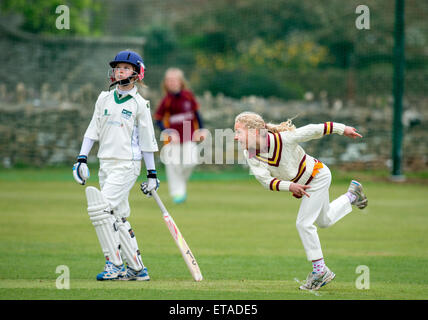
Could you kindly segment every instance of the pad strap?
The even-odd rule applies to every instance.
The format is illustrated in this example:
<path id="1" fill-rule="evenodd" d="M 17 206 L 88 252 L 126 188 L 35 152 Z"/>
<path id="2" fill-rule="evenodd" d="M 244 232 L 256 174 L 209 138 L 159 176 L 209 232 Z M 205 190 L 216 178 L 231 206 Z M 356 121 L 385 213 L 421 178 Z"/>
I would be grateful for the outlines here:
<path id="1" fill-rule="evenodd" d="M 126 218 L 122 218 L 117 220 L 119 232 L 120 241 L 121 245 L 120 250 L 129 267 L 135 271 L 139 271 L 143 269 L 144 265 L 142 261 L 136 238 L 134 232 Z"/>
<path id="2" fill-rule="evenodd" d="M 86 187 L 86 193 L 88 204 L 88 213 L 91 221 L 94 227 L 102 249 L 106 259 L 110 260 L 114 265 L 119 266 L 123 264 L 120 254 L 120 246 L 118 228 L 117 222 L 113 215 L 108 203 L 100 191 L 94 187 Z"/>

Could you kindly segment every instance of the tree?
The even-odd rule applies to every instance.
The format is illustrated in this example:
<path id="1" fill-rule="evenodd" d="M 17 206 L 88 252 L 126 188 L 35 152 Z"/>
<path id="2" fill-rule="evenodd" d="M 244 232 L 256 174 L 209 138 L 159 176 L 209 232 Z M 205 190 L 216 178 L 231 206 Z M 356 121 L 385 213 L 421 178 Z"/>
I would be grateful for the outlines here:
<path id="1" fill-rule="evenodd" d="M 27 0 L 3 0 L 0 5 L 1 10 L 7 14 L 20 16 L 22 19 L 21 29 L 32 33 L 51 34 L 78 35 L 97 35 L 101 33 L 102 16 L 102 6 L 100 0 L 75 0 L 71 1 L 57 0 L 33 0 L 30 5 Z M 64 34 L 64 30 L 56 28 L 56 19 L 60 16 L 56 12 L 56 8 L 61 5 L 65 5 L 69 8 L 70 18 L 70 28 Z"/>

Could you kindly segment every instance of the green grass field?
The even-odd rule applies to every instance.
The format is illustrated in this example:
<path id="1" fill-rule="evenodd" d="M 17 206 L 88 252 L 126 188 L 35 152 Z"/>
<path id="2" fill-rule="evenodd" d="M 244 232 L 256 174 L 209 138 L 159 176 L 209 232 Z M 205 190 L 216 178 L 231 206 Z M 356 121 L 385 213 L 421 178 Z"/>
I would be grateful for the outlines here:
<path id="1" fill-rule="evenodd" d="M 87 215 L 84 188 L 74 182 L 68 169 L 42 169 L 0 170 L 0 258 L 0 299 L 79 299 L 148 299 L 152 300 L 171 299 L 183 300 L 216 299 L 253 300 L 320 299 L 428 299 L 428 278 L 425 273 L 428 262 L 428 184 L 394 184 L 383 181 L 363 181 L 369 200 L 369 206 L 364 212 L 357 209 L 329 229 L 318 229 L 327 265 L 338 275 L 334 281 L 316 293 L 298 291 L 299 281 L 304 280 L 312 265 L 307 260 L 294 223 L 300 202 L 287 193 L 276 193 L 264 190 L 253 177 L 242 174 L 224 176 L 216 174 L 196 174 L 190 183 L 188 201 L 182 205 L 176 205 L 169 199 L 165 180 L 161 185 L 159 193 L 195 255 L 205 278 L 200 284 L 193 281 L 177 248 L 164 224 L 161 214 L 153 199 L 145 198 L 135 184 L 130 196 L 131 214 L 129 219 L 139 242 L 144 263 L 148 267 L 151 278 L 150 282 L 97 282 L 94 276 L 103 269 L 104 260 L 93 228 Z M 346 191 L 349 181 L 346 174 L 333 174 L 333 184 L 330 190 L 331 200 Z M 70 290 L 59 290 L 56 286 L 56 267 L 66 265 L 70 271 Z M 370 289 L 357 289 L 356 281 L 359 276 L 355 271 L 360 264 L 369 267 Z M 99 187 L 95 179 L 88 184 Z"/>

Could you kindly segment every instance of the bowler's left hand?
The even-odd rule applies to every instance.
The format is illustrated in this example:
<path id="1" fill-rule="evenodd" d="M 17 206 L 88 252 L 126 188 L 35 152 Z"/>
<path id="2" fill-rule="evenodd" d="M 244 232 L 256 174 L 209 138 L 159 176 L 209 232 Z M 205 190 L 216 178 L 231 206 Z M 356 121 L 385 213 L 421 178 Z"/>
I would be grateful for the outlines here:
<path id="1" fill-rule="evenodd" d="M 346 126 L 344 131 L 344 135 L 350 138 L 357 139 L 355 138 L 360 138 L 364 137 L 362 135 L 358 133 L 356 129 L 352 127 Z"/>

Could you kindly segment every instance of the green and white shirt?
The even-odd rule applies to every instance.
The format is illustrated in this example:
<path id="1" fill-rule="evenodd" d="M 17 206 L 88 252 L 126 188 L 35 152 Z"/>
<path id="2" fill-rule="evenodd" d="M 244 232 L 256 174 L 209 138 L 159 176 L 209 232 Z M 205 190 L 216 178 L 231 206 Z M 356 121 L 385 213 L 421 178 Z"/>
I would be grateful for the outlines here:
<path id="1" fill-rule="evenodd" d="M 142 156 L 141 152 L 154 152 L 158 151 L 158 146 L 155 137 L 152 119 L 150 109 L 150 103 L 139 95 L 135 86 L 127 95 L 120 97 L 117 91 L 102 91 L 96 102 L 93 116 L 84 136 L 88 138 L 99 142 L 98 158 L 103 159 L 128 160 L 141 160 Z"/>

